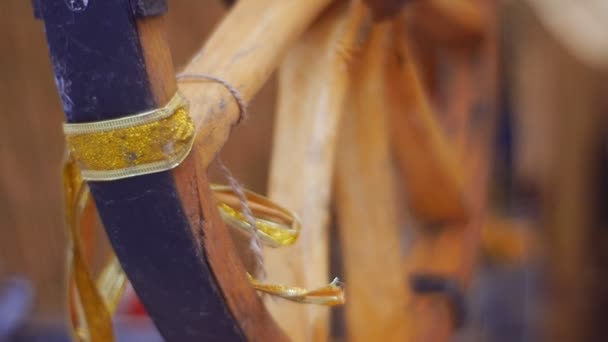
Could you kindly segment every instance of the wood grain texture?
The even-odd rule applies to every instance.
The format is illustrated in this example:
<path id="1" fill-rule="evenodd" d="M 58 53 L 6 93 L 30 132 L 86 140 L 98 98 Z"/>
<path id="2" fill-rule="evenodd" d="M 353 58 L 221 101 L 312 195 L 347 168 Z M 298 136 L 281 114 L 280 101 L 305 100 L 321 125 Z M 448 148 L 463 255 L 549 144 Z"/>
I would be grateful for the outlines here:
<path id="1" fill-rule="evenodd" d="M 279 70 L 279 92 L 269 187 L 270 198 L 295 211 L 301 219 L 303 227 L 299 240 L 294 246 L 281 249 L 267 249 L 265 253 L 268 274 L 271 282 L 290 284 L 312 288 L 318 287 L 330 281 L 328 247 L 328 223 L 338 128 L 343 111 L 343 106 L 350 80 L 350 64 L 353 54 L 358 46 L 363 28 L 369 23 L 370 13 L 359 0 L 349 4 L 342 0 L 323 14 L 288 53 Z M 267 304 L 274 316 L 294 341 L 325 341 L 329 335 L 329 308 L 303 305 L 284 301 L 268 300 Z"/>
<path id="2" fill-rule="evenodd" d="M 408 41 L 405 25 L 395 25 L 397 37 L 395 42 L 397 46 L 391 54 L 386 72 L 386 77 L 389 84 L 386 88 L 390 114 L 392 147 L 403 177 L 409 208 L 417 219 L 424 223 L 465 222 L 468 217 L 463 175 L 454 147 L 439 121 L 438 117 L 434 112 L 431 101 L 422 83 L 420 74 Z"/>
<path id="3" fill-rule="evenodd" d="M 288 49 L 330 2 L 330 0 L 287 1 L 265 0 L 246 0 L 237 2 L 200 51 L 183 70 L 184 73 L 206 73 L 221 78 L 236 88 L 242 96 L 245 102 L 249 102 L 278 66 Z M 239 109 L 231 93 L 220 84 L 212 82 L 182 82 L 179 87 L 191 102 L 191 113 L 198 129 L 197 143 L 203 164 L 208 165 L 225 143 L 233 126 L 240 120 Z M 262 8 L 264 15 L 259 15 Z"/>
<path id="4" fill-rule="evenodd" d="M 288 340 L 269 314 L 255 291 L 248 282 L 245 268 L 239 258 L 229 234 L 217 210 L 217 206 L 210 189 L 207 175 L 207 168 L 197 158 L 198 154 L 193 150 L 187 160 L 173 171 L 175 183 L 191 227 L 194 241 L 200 244 L 211 269 L 220 292 L 225 299 L 233 317 L 248 341 L 284 341 Z M 171 57 L 168 46 L 163 17 L 154 17 L 138 20 L 138 26 L 142 47 L 153 94 L 159 103 L 167 102 L 177 89 Z"/>
<path id="5" fill-rule="evenodd" d="M 390 22 L 373 26 L 370 39 L 355 64 L 354 77 L 339 135 L 339 151 L 336 160 L 336 203 L 341 244 L 343 252 L 343 265 L 347 287 L 346 322 L 348 339 L 354 341 L 405 341 L 411 324 L 406 318 L 406 277 L 400 265 L 402 259 L 401 244 L 401 231 L 397 180 L 394 174 L 388 134 L 389 126 L 387 103 L 381 95 L 384 91 L 384 69 L 391 43 L 390 36 Z"/>

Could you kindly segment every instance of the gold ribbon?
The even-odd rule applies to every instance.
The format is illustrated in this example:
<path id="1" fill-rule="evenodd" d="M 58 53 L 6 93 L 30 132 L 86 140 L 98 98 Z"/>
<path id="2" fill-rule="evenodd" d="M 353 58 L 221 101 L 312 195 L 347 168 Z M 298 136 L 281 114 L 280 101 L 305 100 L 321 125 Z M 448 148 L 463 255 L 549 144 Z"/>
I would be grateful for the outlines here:
<path id="1" fill-rule="evenodd" d="M 166 106 L 158 109 L 117 119 L 88 123 L 64 123 L 64 132 L 72 157 L 78 165 L 85 180 L 102 181 L 114 180 L 163 171 L 169 170 L 179 165 L 189 153 L 193 144 L 195 133 L 194 125 L 188 113 L 187 102 L 183 96 L 178 92 L 169 102 Z"/>
<path id="2" fill-rule="evenodd" d="M 194 137 L 194 127 L 187 111 L 187 102 L 177 93 L 166 106 L 160 109 L 119 119 L 85 124 L 65 124 L 64 129 L 70 152 L 64 166 L 64 181 L 67 235 L 68 239 L 68 282 L 72 329 L 75 339 L 94 342 L 101 341 L 113 341 L 112 318 L 128 280 L 114 253 L 95 280 L 87 265 L 81 244 L 80 231 L 80 219 L 90 197 L 85 180 L 113 180 L 168 170 L 177 166 L 185 159 L 191 149 Z M 265 245 L 271 247 L 289 246 L 295 243 L 301 230 L 301 222 L 294 213 L 251 191 L 245 191 L 246 198 L 254 216 L 257 232 Z M 330 306 L 344 303 L 343 289 L 337 278 L 329 285 L 313 290 L 290 286 L 262 283 L 248 275 L 251 284 L 256 290 L 295 302 Z M 218 209 L 225 223 L 254 235 L 254 229 L 240 210 L 236 209 L 240 204 L 239 198 L 229 186 L 211 185 L 213 192 L 218 202 Z"/>
<path id="3" fill-rule="evenodd" d="M 299 236 L 301 228 L 300 221 L 296 214 L 276 204 L 263 196 L 247 190 L 245 190 L 245 195 L 249 206 L 255 218 L 257 233 L 261 240 L 266 246 L 273 247 L 288 246 L 294 244 Z M 236 209 L 240 205 L 240 201 L 231 187 L 222 185 L 212 184 L 211 189 L 218 202 L 218 207 L 224 222 L 232 226 L 240 229 L 252 235 L 255 230 L 248 221 L 242 212 Z"/>
<path id="4" fill-rule="evenodd" d="M 68 240 L 67 267 L 67 277 L 69 308 L 75 311 L 70 316 L 74 339 L 95 342 L 110 341 L 114 340 L 112 327 L 111 314 L 106 303 L 93 279 L 85 260 L 80 242 L 80 217 L 88 199 L 88 189 L 81 179 L 76 165 L 72 162 L 67 162 L 64 166 L 63 176 L 64 180 L 66 223 Z"/>

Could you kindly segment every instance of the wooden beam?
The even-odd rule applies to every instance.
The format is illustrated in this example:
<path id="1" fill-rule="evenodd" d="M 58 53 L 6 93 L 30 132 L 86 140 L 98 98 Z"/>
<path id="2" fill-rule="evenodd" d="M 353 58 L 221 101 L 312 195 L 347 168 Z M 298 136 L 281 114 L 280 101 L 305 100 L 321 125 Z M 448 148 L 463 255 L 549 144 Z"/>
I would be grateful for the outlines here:
<path id="1" fill-rule="evenodd" d="M 402 258 L 401 241 L 400 201 L 397 180 L 393 172 L 389 138 L 388 104 L 382 95 L 385 91 L 385 68 L 391 43 L 391 27 L 389 21 L 373 26 L 368 43 L 357 57 L 353 70 L 354 74 L 339 138 L 339 148 L 336 161 L 336 201 L 341 245 L 343 253 L 343 265 L 347 287 L 346 322 L 348 339 L 354 341 L 405 341 L 411 324 L 406 315 L 406 280 L 404 271 L 400 266 Z"/>
<path id="2" fill-rule="evenodd" d="M 324 13 L 289 52 L 281 65 L 279 76 L 279 94 L 273 144 L 273 152 L 269 185 L 269 197 L 296 212 L 302 220 L 303 229 L 296 245 L 282 249 L 267 249 L 265 258 L 270 281 L 278 283 L 295 284 L 313 288 L 329 282 L 328 224 L 337 134 L 347 90 L 350 83 L 351 61 L 361 40 L 361 33 L 370 20 L 370 13 L 360 1 L 350 2 L 339 2 Z M 294 341 L 323 341 L 329 338 L 329 308 L 302 305 L 281 301 L 267 300 L 267 305 L 280 324 Z"/>
<path id="3" fill-rule="evenodd" d="M 249 102 L 278 66 L 290 47 L 320 13 L 324 9 L 330 4 L 331 0 L 286 1 L 282 0 L 244 0 L 237 2 L 200 51 L 184 69 L 182 74 L 207 74 L 220 78 L 237 89 L 245 102 Z M 207 167 L 226 141 L 231 130 L 240 119 L 240 112 L 232 94 L 222 85 L 216 82 L 185 82 L 180 83 L 180 88 L 191 102 L 191 113 L 198 129 L 197 143 L 201 162 Z"/>

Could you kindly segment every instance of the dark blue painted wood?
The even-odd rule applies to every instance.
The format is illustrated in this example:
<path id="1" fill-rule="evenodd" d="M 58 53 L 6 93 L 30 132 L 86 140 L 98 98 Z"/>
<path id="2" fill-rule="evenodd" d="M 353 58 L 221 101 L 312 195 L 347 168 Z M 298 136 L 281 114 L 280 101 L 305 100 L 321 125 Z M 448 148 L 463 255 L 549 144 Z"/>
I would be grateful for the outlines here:
<path id="1" fill-rule="evenodd" d="M 118 181 L 89 183 L 108 236 L 122 265 L 146 309 L 165 338 L 171 341 L 240 341 L 243 336 L 219 292 L 201 246 L 195 242 L 170 171 Z M 39 9 L 45 24 L 47 38 L 58 87 L 68 122 L 87 122 L 115 118 L 156 107 L 149 85 L 146 69 L 129 0 L 76 0 L 46 0 L 39 2 Z"/>
<path id="2" fill-rule="evenodd" d="M 133 12 L 136 17 L 144 17 L 161 15 L 167 12 L 168 8 L 167 0 L 130 0 L 132 5 Z"/>

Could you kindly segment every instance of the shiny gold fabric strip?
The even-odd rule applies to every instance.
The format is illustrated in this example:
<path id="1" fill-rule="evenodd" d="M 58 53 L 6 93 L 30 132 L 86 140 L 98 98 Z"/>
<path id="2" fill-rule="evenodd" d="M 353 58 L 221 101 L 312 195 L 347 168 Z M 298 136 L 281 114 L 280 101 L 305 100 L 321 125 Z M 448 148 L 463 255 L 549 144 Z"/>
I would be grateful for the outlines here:
<path id="1" fill-rule="evenodd" d="M 256 290 L 278 297 L 298 303 L 322 305 L 327 306 L 333 306 L 345 304 L 345 297 L 342 283 L 336 278 L 329 284 L 318 289 L 310 290 L 293 286 L 274 284 L 265 284 L 255 279 L 248 274 L 250 282 Z"/>
<path id="2" fill-rule="evenodd" d="M 194 125 L 188 113 L 187 102 L 183 96 L 177 93 L 164 108 L 117 119 L 90 123 L 64 124 L 64 132 L 72 157 L 80 168 L 82 176 L 85 180 L 106 181 L 169 170 L 179 165 L 189 153 L 193 144 L 195 133 Z"/>
<path id="3" fill-rule="evenodd" d="M 80 243 L 80 215 L 85 207 L 88 190 L 80 178 L 76 165 L 72 162 L 67 162 L 64 167 L 64 181 L 67 233 L 68 238 L 67 269 L 69 294 L 70 308 L 75 309 L 71 316 L 72 329 L 75 340 L 82 341 L 99 342 L 114 341 L 111 316 L 105 303 L 86 264 Z"/>
<path id="4" fill-rule="evenodd" d="M 245 189 L 245 194 L 248 204 L 254 215 L 258 235 L 264 245 L 271 247 L 289 246 L 295 243 L 299 236 L 301 228 L 301 222 L 295 213 L 271 201 L 265 197 Z M 242 230 L 253 235 L 254 229 L 240 210 L 234 209 L 240 207 L 239 199 L 231 187 L 222 185 L 212 184 L 211 189 L 218 202 L 218 208 L 225 223 Z"/>

